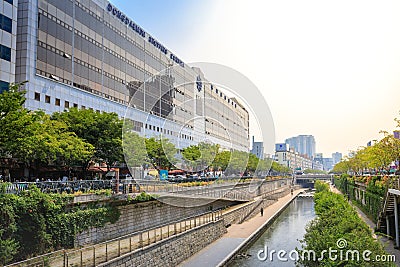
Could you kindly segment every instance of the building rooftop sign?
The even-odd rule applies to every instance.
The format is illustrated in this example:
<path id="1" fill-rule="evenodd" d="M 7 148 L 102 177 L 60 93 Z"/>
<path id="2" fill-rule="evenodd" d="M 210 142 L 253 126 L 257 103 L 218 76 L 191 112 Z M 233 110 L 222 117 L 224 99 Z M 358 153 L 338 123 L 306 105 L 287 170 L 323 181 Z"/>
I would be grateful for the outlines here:
<path id="1" fill-rule="evenodd" d="M 106 10 L 138 34 L 144 38 L 146 38 L 146 33 L 141 27 L 136 24 L 130 19 L 122 12 L 110 3 L 108 3 L 106 9 Z M 169 53 L 169 58 L 182 67 L 184 67 L 184 62 L 172 53 L 168 51 L 165 47 L 148 34 L 148 42 L 158 49 L 163 53 L 166 55 Z"/>

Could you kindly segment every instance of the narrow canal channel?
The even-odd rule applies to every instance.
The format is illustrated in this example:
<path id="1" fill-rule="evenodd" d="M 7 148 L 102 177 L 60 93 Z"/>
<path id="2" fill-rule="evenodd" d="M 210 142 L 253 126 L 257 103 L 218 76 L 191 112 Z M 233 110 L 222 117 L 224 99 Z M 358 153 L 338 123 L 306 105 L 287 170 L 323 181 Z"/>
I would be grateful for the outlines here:
<path id="1" fill-rule="evenodd" d="M 295 262 L 290 259 L 289 253 L 297 247 L 301 247 L 299 240 L 303 239 L 305 232 L 305 228 L 308 222 L 315 218 L 314 203 L 313 198 L 309 197 L 299 197 L 294 199 L 275 221 L 247 250 L 236 258 L 230 266 L 281 266 L 295 266 Z M 277 252 L 282 249 L 288 253 L 283 258 L 289 259 L 286 262 L 278 259 Z M 267 247 L 269 255 L 272 249 L 276 251 L 271 259 L 270 254 L 265 260 L 266 254 L 258 252 L 261 250 L 265 251 Z M 292 259 L 296 256 L 293 254 Z"/>

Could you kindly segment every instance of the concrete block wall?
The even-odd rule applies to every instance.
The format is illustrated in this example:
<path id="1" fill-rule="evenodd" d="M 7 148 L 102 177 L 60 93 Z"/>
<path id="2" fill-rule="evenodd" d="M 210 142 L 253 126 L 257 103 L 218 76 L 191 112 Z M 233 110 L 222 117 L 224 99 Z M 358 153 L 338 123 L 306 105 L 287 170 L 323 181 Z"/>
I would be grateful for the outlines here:
<path id="1" fill-rule="evenodd" d="M 245 217 L 248 212 L 253 209 L 258 205 L 258 202 L 251 202 L 238 208 L 230 211 L 226 213 L 223 215 L 224 219 L 225 227 L 229 227 L 229 226 L 238 222 L 241 218 Z"/>
<path id="2" fill-rule="evenodd" d="M 107 223 L 103 228 L 92 228 L 79 234 L 75 238 L 75 247 L 98 243 L 132 233 L 159 226 L 171 222 L 209 211 L 211 209 L 215 210 L 229 206 L 233 204 L 232 202 L 220 200 L 205 204 L 203 206 L 183 207 L 170 205 L 156 200 L 142 203 L 128 205 L 119 207 L 121 215 L 118 221 L 114 224 Z"/>
<path id="3" fill-rule="evenodd" d="M 251 202 L 241 207 L 228 212 L 223 215 L 225 224 L 226 228 L 227 227 L 233 224 L 240 222 L 240 220 L 247 218 L 251 218 L 260 213 L 261 206 L 265 209 L 276 201 L 276 199 L 280 198 L 290 193 L 290 189 L 288 186 L 284 185 L 281 190 L 271 195 L 268 195 L 268 198 L 257 201 Z"/>
<path id="4" fill-rule="evenodd" d="M 258 206 L 258 207 L 253 210 L 247 217 L 249 219 L 257 215 L 260 216 L 261 208 L 261 206 L 264 210 L 264 211 L 272 204 L 276 202 L 276 200 L 264 199 L 263 199 L 259 205 Z"/>
<path id="5" fill-rule="evenodd" d="M 203 225 L 175 236 L 171 237 L 141 250 L 137 250 L 106 263 L 99 265 L 101 267 L 152 266 L 156 267 L 175 266 L 193 255 L 209 244 L 221 237 L 227 231 L 222 220 Z"/>

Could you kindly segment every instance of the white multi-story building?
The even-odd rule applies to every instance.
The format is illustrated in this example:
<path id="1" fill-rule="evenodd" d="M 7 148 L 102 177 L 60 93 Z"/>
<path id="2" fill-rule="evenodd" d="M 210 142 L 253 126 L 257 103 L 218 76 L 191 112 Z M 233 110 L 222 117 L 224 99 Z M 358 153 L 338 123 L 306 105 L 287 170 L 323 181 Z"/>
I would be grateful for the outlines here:
<path id="1" fill-rule="evenodd" d="M 279 143 L 275 145 L 275 159 L 278 163 L 288 167 L 292 169 L 293 170 L 299 170 L 303 171 L 307 169 L 313 169 L 313 161 L 306 155 L 302 155 L 294 150 L 293 148 L 290 148 L 288 144 L 284 143 Z"/>
<path id="2" fill-rule="evenodd" d="M 174 143 L 179 149 L 203 141 L 215 143 L 226 149 L 249 150 L 249 113 L 235 98 L 227 97 L 221 89 L 207 81 L 200 69 L 190 67 L 159 41 L 148 33 L 114 5 L 104 0 L 18 0 L 18 29 L 17 34 L 16 73 L 15 78 L 16 82 L 28 81 L 24 88 L 27 92 L 25 107 L 34 110 L 41 109 L 48 113 L 57 112 L 74 107 L 80 109 L 91 109 L 101 112 L 113 112 L 133 122 L 133 130 L 146 137 L 161 135 Z M 16 0 L 14 0 L 15 13 L 12 18 L 16 18 Z M 2 1 L 4 6 L 10 1 Z"/>

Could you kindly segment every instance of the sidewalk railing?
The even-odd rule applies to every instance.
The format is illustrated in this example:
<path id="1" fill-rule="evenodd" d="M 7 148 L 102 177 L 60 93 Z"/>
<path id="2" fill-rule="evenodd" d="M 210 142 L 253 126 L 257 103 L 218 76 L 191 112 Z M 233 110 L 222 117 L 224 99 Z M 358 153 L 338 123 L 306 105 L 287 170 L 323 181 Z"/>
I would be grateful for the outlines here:
<path id="1" fill-rule="evenodd" d="M 36 185 L 42 192 L 49 193 L 73 193 L 79 191 L 83 192 L 87 192 L 90 190 L 113 189 L 113 180 L 79 180 L 77 181 L 51 181 L 29 182 L 21 182 L 9 183 L 6 187 L 6 193 L 13 194 L 19 194 L 20 192 L 28 189 L 30 185 Z"/>
<path id="2" fill-rule="evenodd" d="M 189 217 L 161 226 L 130 234 L 113 239 L 94 245 L 74 250 L 63 250 L 50 253 L 6 266 L 7 267 L 54 266 L 60 266 L 64 267 L 71 266 L 97 266 L 98 264 L 106 262 L 112 259 L 133 251 L 150 245 L 158 242 L 162 240 L 197 227 L 213 222 L 219 221 L 222 217 L 222 211 L 218 210 Z"/>

